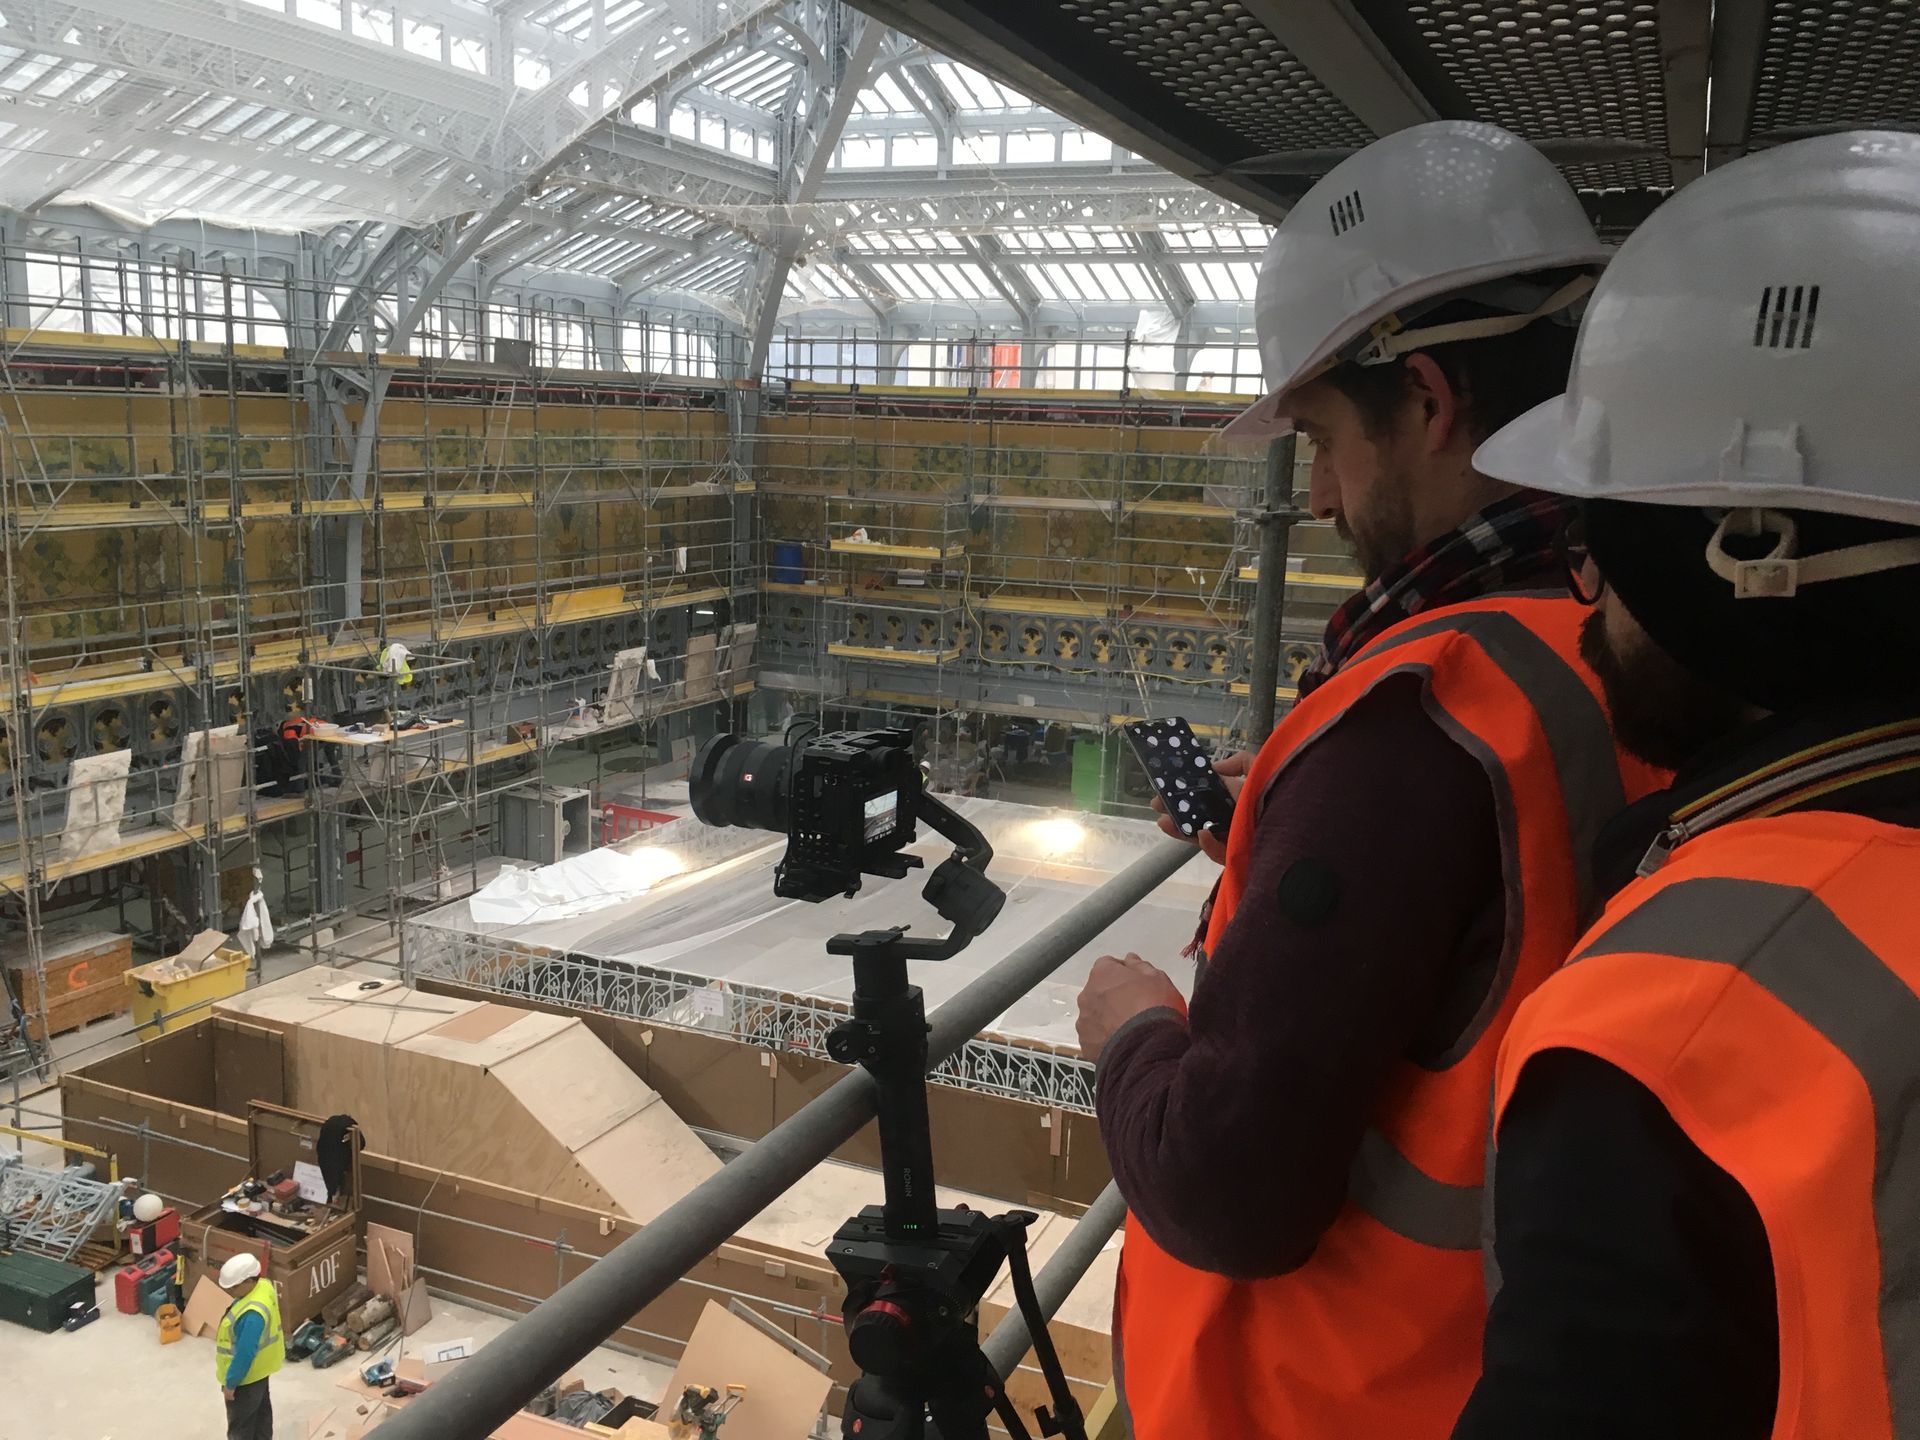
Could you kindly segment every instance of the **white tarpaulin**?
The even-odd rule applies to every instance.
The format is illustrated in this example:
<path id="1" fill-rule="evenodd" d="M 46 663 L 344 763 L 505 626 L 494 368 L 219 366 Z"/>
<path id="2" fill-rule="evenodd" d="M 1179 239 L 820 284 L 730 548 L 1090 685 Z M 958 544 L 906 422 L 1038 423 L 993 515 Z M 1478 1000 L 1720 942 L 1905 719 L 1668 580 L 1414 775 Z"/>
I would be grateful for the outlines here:
<path id="1" fill-rule="evenodd" d="M 630 852 L 601 847 L 548 866 L 504 871 L 470 898 L 472 919 L 486 925 L 518 925 L 571 918 L 636 898 L 683 867 L 664 852 L 644 849 Z"/>

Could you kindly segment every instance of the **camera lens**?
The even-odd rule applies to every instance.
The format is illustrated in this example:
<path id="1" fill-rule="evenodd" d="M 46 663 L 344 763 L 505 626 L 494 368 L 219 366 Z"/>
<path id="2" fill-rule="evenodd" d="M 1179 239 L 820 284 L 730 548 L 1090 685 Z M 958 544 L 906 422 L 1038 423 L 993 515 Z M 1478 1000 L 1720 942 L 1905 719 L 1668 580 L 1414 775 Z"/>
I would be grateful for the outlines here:
<path id="1" fill-rule="evenodd" d="M 752 828 L 784 834 L 789 828 L 789 782 L 793 751 L 778 741 L 755 741 L 737 734 L 723 733 L 709 739 L 695 756 L 690 775 L 690 798 L 696 817 L 707 825 Z"/>

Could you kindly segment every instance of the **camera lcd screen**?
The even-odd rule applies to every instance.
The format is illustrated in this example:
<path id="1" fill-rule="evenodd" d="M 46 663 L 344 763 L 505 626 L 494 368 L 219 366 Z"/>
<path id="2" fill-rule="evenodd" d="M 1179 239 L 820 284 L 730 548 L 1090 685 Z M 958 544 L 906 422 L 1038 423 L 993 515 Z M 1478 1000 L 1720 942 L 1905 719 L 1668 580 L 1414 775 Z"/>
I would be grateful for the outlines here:
<path id="1" fill-rule="evenodd" d="M 891 791 L 868 799 L 864 803 L 864 841 L 870 842 L 883 838 L 892 832 L 896 823 L 899 801 L 899 791 Z"/>

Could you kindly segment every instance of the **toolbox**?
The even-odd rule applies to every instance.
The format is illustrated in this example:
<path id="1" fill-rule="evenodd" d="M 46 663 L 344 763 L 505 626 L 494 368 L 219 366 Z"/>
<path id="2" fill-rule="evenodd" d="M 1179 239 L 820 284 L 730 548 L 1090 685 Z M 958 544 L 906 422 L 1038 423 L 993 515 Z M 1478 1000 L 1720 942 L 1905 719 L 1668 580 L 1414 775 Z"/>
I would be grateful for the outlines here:
<path id="1" fill-rule="evenodd" d="M 151 1222 L 135 1224 L 128 1232 L 129 1248 L 134 1255 L 146 1256 L 172 1244 L 179 1238 L 180 1224 L 178 1210 L 169 1207 Z"/>
<path id="2" fill-rule="evenodd" d="M 145 1315 L 155 1315 L 164 1304 L 176 1303 L 177 1293 L 174 1270 L 169 1252 L 161 1252 L 169 1258 L 165 1267 L 143 1277 L 138 1286 L 138 1312 Z"/>
<path id="3" fill-rule="evenodd" d="M 154 1288 L 156 1277 L 163 1277 L 170 1286 L 174 1278 L 174 1256 L 172 1250 L 164 1249 L 118 1271 L 114 1277 L 115 1307 L 120 1313 L 129 1314 L 143 1313 L 142 1300 Z M 153 1313 L 148 1308 L 144 1313 Z"/>
<path id="4" fill-rule="evenodd" d="M 46 1333 L 60 1328 L 74 1306 L 91 1307 L 94 1303 L 95 1275 L 89 1270 L 31 1254 L 17 1253 L 0 1256 L 0 1318 Z"/>

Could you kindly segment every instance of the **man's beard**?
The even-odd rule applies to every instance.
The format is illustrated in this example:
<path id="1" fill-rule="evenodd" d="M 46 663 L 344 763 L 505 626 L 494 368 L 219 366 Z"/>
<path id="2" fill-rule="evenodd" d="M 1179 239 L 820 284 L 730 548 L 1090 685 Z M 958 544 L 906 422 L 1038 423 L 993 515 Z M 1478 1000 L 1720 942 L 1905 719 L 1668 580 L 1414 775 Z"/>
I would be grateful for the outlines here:
<path id="1" fill-rule="evenodd" d="M 1376 507 L 1376 513 L 1369 513 L 1364 522 L 1356 526 L 1351 515 L 1343 515 L 1336 522 L 1336 532 L 1352 549 L 1365 580 L 1370 583 L 1402 563 L 1422 541 L 1413 534 L 1411 507 L 1401 486 L 1406 483 L 1403 477 L 1396 477 L 1378 493 L 1395 497 L 1398 503 L 1388 502 Z"/>
<path id="2" fill-rule="evenodd" d="M 1617 740 L 1631 753 L 1660 768 L 1677 769 L 1712 741 L 1741 726 L 1748 711 L 1741 701 L 1691 673 L 1641 630 L 1638 642 L 1622 655 L 1609 643 L 1603 611 L 1597 607 L 1585 618 L 1580 637 L 1580 653 L 1602 682 Z"/>

